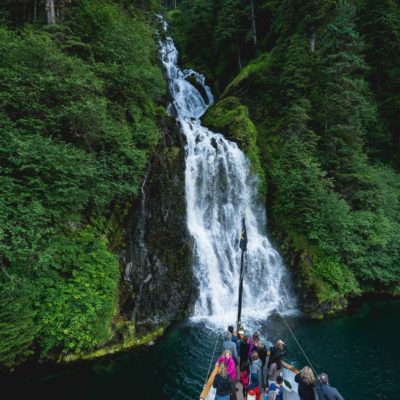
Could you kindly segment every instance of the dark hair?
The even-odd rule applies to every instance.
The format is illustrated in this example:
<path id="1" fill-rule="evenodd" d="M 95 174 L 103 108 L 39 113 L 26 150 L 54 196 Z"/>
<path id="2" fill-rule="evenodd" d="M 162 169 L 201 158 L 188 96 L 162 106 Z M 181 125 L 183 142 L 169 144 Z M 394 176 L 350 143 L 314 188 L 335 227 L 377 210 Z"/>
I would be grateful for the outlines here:
<path id="1" fill-rule="evenodd" d="M 232 333 L 233 333 L 234 329 L 233 326 L 228 326 L 228 331 Z"/>
<path id="2" fill-rule="evenodd" d="M 270 364 L 268 365 L 273 365 L 271 364 L 276 363 L 277 369 L 278 370 L 282 369 L 282 361 L 279 357 L 273 356 L 270 360 Z"/>
<path id="3" fill-rule="evenodd" d="M 282 376 L 277 376 L 276 381 L 278 384 L 284 383 L 282 382 L 284 381 Z"/>
<path id="4" fill-rule="evenodd" d="M 247 343 L 249 339 L 247 338 L 249 337 L 245 336 L 243 338 L 243 342 L 246 343 Z"/>

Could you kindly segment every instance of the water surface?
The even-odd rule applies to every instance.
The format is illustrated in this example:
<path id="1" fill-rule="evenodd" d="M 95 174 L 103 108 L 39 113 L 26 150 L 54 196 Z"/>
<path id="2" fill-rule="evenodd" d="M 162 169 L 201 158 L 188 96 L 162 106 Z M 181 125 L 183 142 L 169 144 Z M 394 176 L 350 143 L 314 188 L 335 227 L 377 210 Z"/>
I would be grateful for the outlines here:
<path id="1" fill-rule="evenodd" d="M 198 399 L 207 374 L 216 339 L 220 333 L 213 328 L 207 328 L 204 322 L 182 321 L 167 331 L 166 335 L 155 345 L 138 352 L 118 356 L 105 360 L 77 365 L 56 372 L 53 365 L 51 374 L 47 368 L 33 367 L 27 370 L 9 375 L 3 383 L 10 386 L 14 393 L 23 391 L 26 399 L 37 395 L 41 398 L 61 398 L 94 400 L 127 399 L 157 400 L 162 399 Z M 339 319 L 320 321 L 310 321 L 300 318 L 287 320 L 290 326 L 318 372 L 327 372 L 333 385 L 339 389 L 346 400 L 387 399 L 400 399 L 400 347 L 398 343 L 398 334 L 400 330 L 400 300 L 390 302 L 384 301 L 366 303 L 353 314 Z M 288 344 L 289 353 L 286 359 L 299 369 L 305 365 L 305 359 L 283 322 L 278 318 L 271 318 L 259 325 L 262 337 L 273 341 L 280 337 Z M 218 339 L 217 353 L 221 350 L 222 338 Z"/>

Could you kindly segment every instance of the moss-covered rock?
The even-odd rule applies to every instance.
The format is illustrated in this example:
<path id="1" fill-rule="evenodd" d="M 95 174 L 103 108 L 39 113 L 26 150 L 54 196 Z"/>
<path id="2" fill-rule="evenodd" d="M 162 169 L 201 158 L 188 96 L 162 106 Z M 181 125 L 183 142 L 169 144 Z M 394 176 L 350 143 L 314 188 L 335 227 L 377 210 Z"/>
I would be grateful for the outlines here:
<path id="1" fill-rule="evenodd" d="M 228 139 L 237 143 L 250 160 L 252 170 L 260 179 L 260 192 L 266 192 L 265 175 L 260 163 L 259 152 L 257 145 L 257 130 L 253 123 L 249 117 L 249 113 L 247 107 L 241 104 L 239 98 L 235 97 L 225 97 L 207 110 L 206 114 L 202 117 L 202 123 L 214 131 L 222 133 Z"/>
<path id="2" fill-rule="evenodd" d="M 186 222 L 184 137 L 180 134 L 180 127 L 174 118 L 163 116 L 160 120 L 160 127 L 163 136 L 149 162 L 141 190 L 141 195 L 133 204 L 126 224 L 127 238 L 127 247 L 121 256 L 126 269 L 125 280 L 125 294 L 121 302 L 122 312 L 135 326 L 135 334 L 143 335 L 184 316 L 188 311 L 193 300 L 192 263 L 192 245 Z"/>

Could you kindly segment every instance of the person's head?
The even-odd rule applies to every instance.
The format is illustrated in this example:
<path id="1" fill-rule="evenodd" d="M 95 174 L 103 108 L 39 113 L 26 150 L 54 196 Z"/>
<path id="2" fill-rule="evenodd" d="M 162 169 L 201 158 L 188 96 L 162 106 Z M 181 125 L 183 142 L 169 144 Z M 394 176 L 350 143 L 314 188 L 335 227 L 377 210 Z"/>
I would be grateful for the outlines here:
<path id="1" fill-rule="evenodd" d="M 267 400 L 276 400 L 276 392 L 272 390 L 268 392 L 267 395 Z"/>
<path id="2" fill-rule="evenodd" d="M 245 371 L 249 372 L 249 363 L 248 361 L 244 361 L 242 366 L 242 370 Z"/>
<path id="3" fill-rule="evenodd" d="M 249 337 L 245 336 L 243 338 L 243 342 L 246 343 L 247 343 L 249 339 L 247 338 Z"/>
<path id="4" fill-rule="evenodd" d="M 231 341 L 232 337 L 232 336 L 231 332 L 227 331 L 225 334 L 225 337 L 226 341 Z"/>
<path id="5" fill-rule="evenodd" d="M 321 373 L 319 376 L 320 380 L 323 384 L 329 384 L 328 375 L 325 373 Z"/>
<path id="6" fill-rule="evenodd" d="M 282 385 L 283 381 L 283 377 L 281 376 L 277 376 L 276 381 L 277 386 L 278 386 Z"/>
<path id="7" fill-rule="evenodd" d="M 315 379 L 312 371 L 310 367 L 306 366 L 301 370 L 301 377 L 304 382 L 308 385 L 315 384 Z"/>
<path id="8" fill-rule="evenodd" d="M 259 333 L 258 332 L 254 332 L 253 335 L 253 341 L 258 341 L 259 339 Z"/>
<path id="9" fill-rule="evenodd" d="M 222 361 L 221 361 L 218 366 L 218 374 L 222 376 L 226 376 L 227 374 L 227 370 L 224 362 Z"/>
<path id="10" fill-rule="evenodd" d="M 233 326 L 229 326 L 228 329 L 228 330 L 232 335 L 234 331 L 234 330 Z"/>
<path id="11" fill-rule="evenodd" d="M 233 356 L 232 355 L 232 354 L 230 350 L 226 349 L 222 354 L 222 356 L 226 358 L 227 359 Z"/>
<path id="12" fill-rule="evenodd" d="M 258 346 L 259 349 L 263 349 L 265 346 L 263 342 L 261 341 L 259 341 Z"/>
<path id="13" fill-rule="evenodd" d="M 282 340 L 278 340 L 275 344 L 275 348 L 278 350 L 281 350 L 283 347 L 284 342 Z"/>
<path id="14" fill-rule="evenodd" d="M 252 354 L 252 360 L 255 361 L 259 359 L 258 353 L 255 351 L 253 351 Z"/>

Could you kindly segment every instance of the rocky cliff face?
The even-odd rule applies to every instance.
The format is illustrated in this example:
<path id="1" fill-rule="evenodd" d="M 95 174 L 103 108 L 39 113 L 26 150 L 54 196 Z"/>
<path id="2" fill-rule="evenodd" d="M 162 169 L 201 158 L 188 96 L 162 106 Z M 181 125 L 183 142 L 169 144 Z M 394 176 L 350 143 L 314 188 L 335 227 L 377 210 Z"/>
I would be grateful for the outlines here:
<path id="1" fill-rule="evenodd" d="M 139 197 L 133 205 L 127 224 L 127 248 L 122 256 L 125 266 L 125 277 L 126 291 L 121 310 L 135 325 L 136 329 L 153 330 L 185 315 L 190 307 L 194 294 L 191 265 L 192 261 L 192 245 L 186 221 L 185 186 L 184 174 L 185 170 L 184 139 L 174 118 L 165 116 L 161 125 L 163 137 L 154 154 L 149 161 Z"/>

